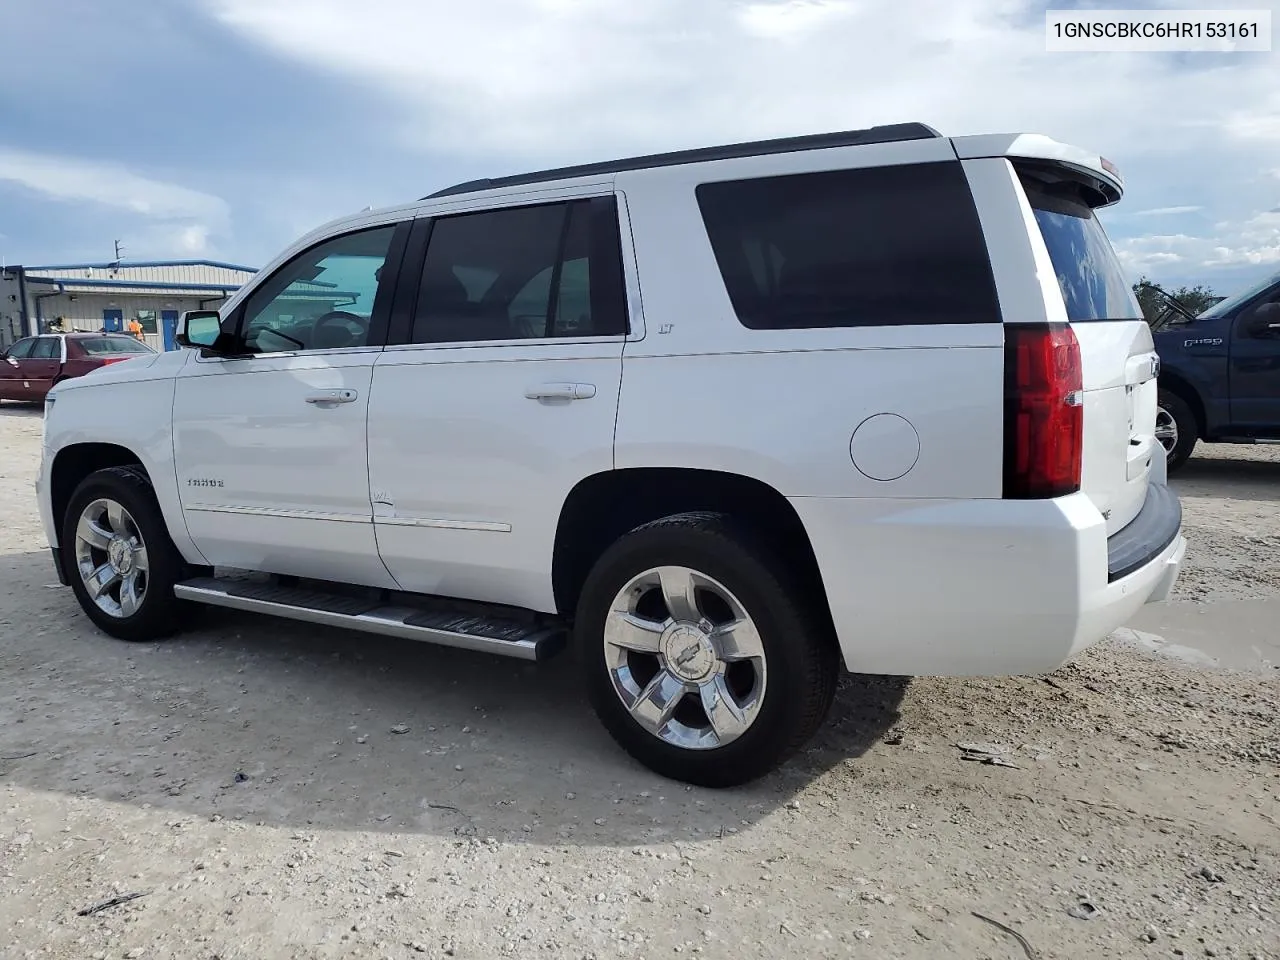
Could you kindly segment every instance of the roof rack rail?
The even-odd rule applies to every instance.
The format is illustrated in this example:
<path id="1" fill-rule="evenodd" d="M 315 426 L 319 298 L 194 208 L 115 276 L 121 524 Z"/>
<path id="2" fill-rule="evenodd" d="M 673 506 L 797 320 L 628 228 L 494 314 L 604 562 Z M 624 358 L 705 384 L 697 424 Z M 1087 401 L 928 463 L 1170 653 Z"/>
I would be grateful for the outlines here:
<path id="1" fill-rule="evenodd" d="M 911 122 L 876 126 L 866 129 L 772 139 L 692 149 L 558 168 L 523 174 L 462 182 L 427 195 L 422 200 L 433 199 L 498 188 L 650 168 L 791 152 L 923 139 L 941 138 L 942 134 L 928 124 Z"/>

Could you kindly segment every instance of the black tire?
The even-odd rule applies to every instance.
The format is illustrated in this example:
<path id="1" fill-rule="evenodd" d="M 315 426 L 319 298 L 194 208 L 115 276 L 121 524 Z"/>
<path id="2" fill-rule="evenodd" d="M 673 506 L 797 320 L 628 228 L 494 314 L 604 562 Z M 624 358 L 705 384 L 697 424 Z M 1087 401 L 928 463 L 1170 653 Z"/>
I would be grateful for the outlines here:
<path id="1" fill-rule="evenodd" d="M 642 764 L 667 778 L 708 787 L 731 787 L 751 781 L 773 770 L 799 749 L 824 721 L 833 700 L 840 661 L 829 618 L 820 614 L 812 600 L 814 593 L 793 575 L 794 566 L 766 546 L 751 530 L 723 514 L 685 513 L 648 523 L 626 534 L 607 549 L 588 576 L 578 604 L 574 628 L 574 643 L 591 703 L 599 719 L 621 747 Z M 604 628 L 615 598 L 632 579 L 654 568 L 673 565 L 687 567 L 720 583 L 737 598 L 755 624 L 765 656 L 767 680 L 755 719 L 736 739 L 704 750 L 671 745 L 638 724 L 613 687 L 604 640 Z"/>
<path id="2" fill-rule="evenodd" d="M 151 641 L 169 636 L 181 627 L 191 606 L 174 597 L 173 586 L 187 576 L 186 564 L 171 540 L 148 476 L 139 465 L 103 468 L 87 476 L 73 492 L 61 524 L 61 547 L 64 566 L 73 590 L 84 612 L 97 627 L 113 637 L 129 641 Z M 128 512 L 146 549 L 148 564 L 142 599 L 132 614 L 114 616 L 100 608 L 89 593 L 77 560 L 77 528 L 83 512 L 90 504 L 103 499 L 115 500 Z"/>
<path id="3" fill-rule="evenodd" d="M 1158 392 L 1158 406 L 1168 413 L 1176 426 L 1177 436 L 1173 448 L 1167 452 L 1167 470 L 1171 472 L 1181 467 L 1191 455 L 1198 441 L 1199 427 L 1197 419 L 1189 404 L 1179 394 L 1163 389 Z"/>

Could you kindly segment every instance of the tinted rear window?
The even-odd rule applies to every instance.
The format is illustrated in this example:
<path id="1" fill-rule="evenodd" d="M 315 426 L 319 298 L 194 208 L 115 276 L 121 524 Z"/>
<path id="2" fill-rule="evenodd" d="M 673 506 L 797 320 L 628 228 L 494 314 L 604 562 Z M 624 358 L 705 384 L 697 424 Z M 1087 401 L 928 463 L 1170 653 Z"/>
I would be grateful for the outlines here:
<path id="1" fill-rule="evenodd" d="M 1059 183 L 1049 186 L 1040 181 L 1023 176 L 1023 185 L 1051 259 L 1069 320 L 1073 322 L 1100 320 L 1141 319 L 1143 314 L 1122 267 L 1100 221 L 1069 183 Z"/>
<path id="2" fill-rule="evenodd" d="M 751 329 L 789 329 L 922 324 L 999 322 L 1001 318 L 984 237 L 962 168 L 958 162 L 936 162 L 701 184 L 696 195 L 722 276 L 740 322 Z"/>
<path id="3" fill-rule="evenodd" d="M 144 343 L 132 337 L 101 337 L 99 338 L 84 338 L 78 340 L 79 345 L 85 353 L 94 356 L 109 355 L 154 353 L 154 350 Z"/>

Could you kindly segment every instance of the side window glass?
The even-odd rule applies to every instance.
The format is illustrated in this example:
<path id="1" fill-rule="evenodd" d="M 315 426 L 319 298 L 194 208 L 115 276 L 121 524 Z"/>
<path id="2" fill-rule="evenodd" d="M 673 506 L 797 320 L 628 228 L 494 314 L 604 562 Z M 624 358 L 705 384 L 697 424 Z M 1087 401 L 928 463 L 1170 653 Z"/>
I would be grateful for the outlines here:
<path id="1" fill-rule="evenodd" d="M 29 338 L 15 342 L 6 354 L 9 358 L 17 360 L 29 358 L 32 349 L 36 342 L 34 338 Z"/>
<path id="2" fill-rule="evenodd" d="M 731 303 L 741 323 L 749 329 L 770 330 L 946 323 L 998 323 L 1001 318 L 986 243 L 962 167 L 955 161 L 785 175 L 699 184 L 695 192 L 710 242 Z"/>
<path id="3" fill-rule="evenodd" d="M 258 353 L 349 348 L 368 345 L 375 307 L 382 284 L 383 271 L 396 227 L 391 225 L 334 238 L 306 251 L 280 269 L 247 299 L 241 330 L 248 351 Z"/>
<path id="4" fill-rule="evenodd" d="M 52 337 L 41 337 L 36 340 L 30 354 L 30 359 L 51 359 L 56 358 L 60 355 L 59 346 L 57 339 Z"/>
<path id="5" fill-rule="evenodd" d="M 433 225 L 422 278 L 412 340 L 421 343 L 465 342 L 621 335 L 628 329 L 616 207 L 612 197 L 588 200 L 503 209 L 438 218 Z"/>

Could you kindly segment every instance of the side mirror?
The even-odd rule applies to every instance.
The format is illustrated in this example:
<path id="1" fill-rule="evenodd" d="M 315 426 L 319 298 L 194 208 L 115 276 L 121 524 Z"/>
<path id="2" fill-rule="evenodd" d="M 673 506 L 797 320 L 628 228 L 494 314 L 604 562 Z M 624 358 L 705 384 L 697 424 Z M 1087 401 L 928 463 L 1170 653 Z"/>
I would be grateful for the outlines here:
<path id="1" fill-rule="evenodd" d="M 1273 301 L 1261 305 L 1256 309 L 1255 314 L 1256 319 L 1270 323 L 1280 322 L 1280 301 Z"/>
<path id="2" fill-rule="evenodd" d="M 212 348 L 220 334 L 220 314 L 216 311 L 186 311 L 180 317 L 173 341 L 181 347 Z"/>

